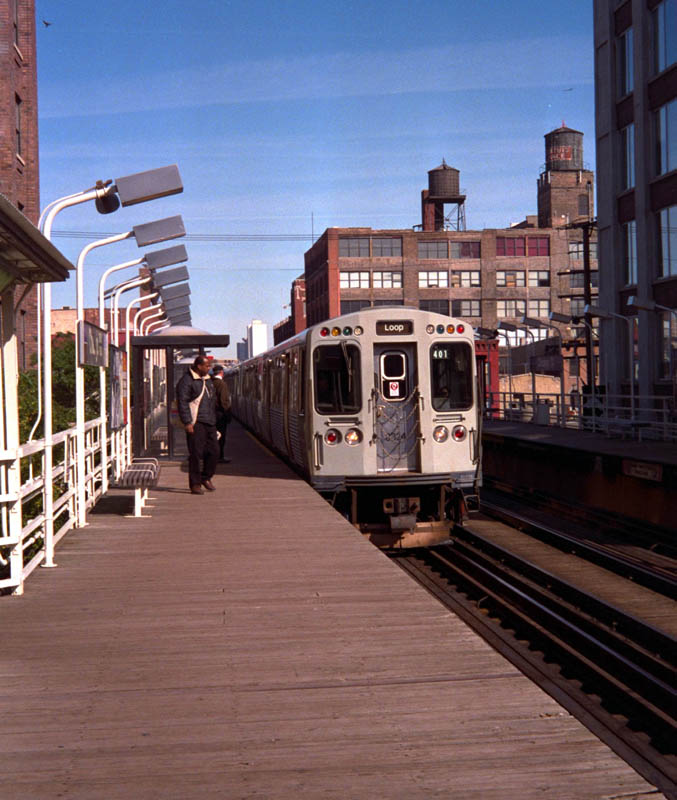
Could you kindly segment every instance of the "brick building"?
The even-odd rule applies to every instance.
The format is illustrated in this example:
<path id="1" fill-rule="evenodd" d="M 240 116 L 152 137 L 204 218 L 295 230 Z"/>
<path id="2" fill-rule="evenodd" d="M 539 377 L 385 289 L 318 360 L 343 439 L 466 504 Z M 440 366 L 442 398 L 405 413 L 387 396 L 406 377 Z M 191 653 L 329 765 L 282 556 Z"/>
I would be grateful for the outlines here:
<path id="1" fill-rule="evenodd" d="M 33 0 L 0 0 L 0 94 L 2 101 L 0 108 L 0 192 L 36 226 L 40 208 L 39 191 L 37 90 L 35 9 Z M 23 369 L 30 365 L 30 356 L 35 351 L 37 332 L 37 317 L 36 313 L 37 293 L 34 285 L 26 295 L 24 285 L 15 289 L 16 321 L 19 367 Z"/>
<path id="2" fill-rule="evenodd" d="M 275 329 L 276 343 L 307 326 L 366 306 L 393 305 L 412 306 L 466 319 L 473 325 L 494 329 L 501 320 L 517 323 L 524 314 L 548 322 L 549 311 L 582 316 L 584 302 L 583 233 L 575 225 L 589 221 L 593 214 L 593 174 L 583 164 L 583 134 L 563 126 L 545 135 L 546 161 L 537 183 L 538 213 L 505 229 L 463 230 L 465 196 L 458 190 L 458 172 L 444 163 L 429 173 L 429 189 L 422 192 L 422 223 L 414 229 L 328 228 L 305 254 L 306 319 L 287 320 Z M 562 337 L 568 344 L 569 372 L 576 376 L 584 366 L 584 348 L 580 346 L 583 329 L 572 330 L 561 324 Z M 591 244 L 591 296 L 597 295 L 596 241 Z M 533 330 L 534 339 L 545 338 L 547 329 Z M 444 214 L 447 205 L 452 205 L 452 215 Z"/>

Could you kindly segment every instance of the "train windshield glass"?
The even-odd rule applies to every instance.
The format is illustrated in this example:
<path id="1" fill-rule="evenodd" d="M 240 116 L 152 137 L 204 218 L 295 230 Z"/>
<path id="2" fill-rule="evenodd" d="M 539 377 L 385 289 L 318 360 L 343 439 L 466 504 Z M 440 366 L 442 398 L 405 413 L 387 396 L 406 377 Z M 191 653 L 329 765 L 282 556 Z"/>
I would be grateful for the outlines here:
<path id="1" fill-rule="evenodd" d="M 354 345 L 343 343 L 339 345 L 322 345 L 315 348 L 313 355 L 315 398 L 315 406 L 318 413 L 325 414 L 353 414 L 361 410 L 360 369 L 360 350 Z"/>
<path id="2" fill-rule="evenodd" d="M 473 351 L 469 344 L 462 342 L 437 342 L 431 346 L 431 379 L 432 401 L 433 408 L 438 411 L 466 410 L 470 408 L 473 403 L 472 363 Z"/>

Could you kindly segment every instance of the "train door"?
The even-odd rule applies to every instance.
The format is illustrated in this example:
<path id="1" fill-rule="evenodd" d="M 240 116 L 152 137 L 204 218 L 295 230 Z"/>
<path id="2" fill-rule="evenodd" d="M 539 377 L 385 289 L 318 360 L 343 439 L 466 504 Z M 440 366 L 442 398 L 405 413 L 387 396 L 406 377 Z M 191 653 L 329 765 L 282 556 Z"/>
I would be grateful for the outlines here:
<path id="1" fill-rule="evenodd" d="M 420 470 L 419 439 L 420 430 L 415 344 L 392 345 L 376 344 L 374 348 L 374 387 L 372 391 L 372 401 L 374 436 L 376 444 L 377 472 L 412 472 Z"/>

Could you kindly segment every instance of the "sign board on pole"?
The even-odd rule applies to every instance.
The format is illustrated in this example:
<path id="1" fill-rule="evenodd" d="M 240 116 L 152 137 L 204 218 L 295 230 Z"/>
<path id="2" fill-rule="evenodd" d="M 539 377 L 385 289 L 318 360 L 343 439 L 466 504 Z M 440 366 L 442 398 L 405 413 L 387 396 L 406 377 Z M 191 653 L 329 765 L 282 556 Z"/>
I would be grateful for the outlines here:
<path id="1" fill-rule="evenodd" d="M 117 430 L 125 426 L 127 421 L 127 356 L 126 350 L 110 345 L 110 368 L 109 372 L 110 390 L 110 418 L 109 422 L 111 430 Z"/>
<path id="2" fill-rule="evenodd" d="M 107 331 L 87 321 L 82 320 L 78 322 L 78 342 L 79 364 L 81 366 L 88 365 L 93 366 L 104 367 L 108 367 L 108 336 Z"/>

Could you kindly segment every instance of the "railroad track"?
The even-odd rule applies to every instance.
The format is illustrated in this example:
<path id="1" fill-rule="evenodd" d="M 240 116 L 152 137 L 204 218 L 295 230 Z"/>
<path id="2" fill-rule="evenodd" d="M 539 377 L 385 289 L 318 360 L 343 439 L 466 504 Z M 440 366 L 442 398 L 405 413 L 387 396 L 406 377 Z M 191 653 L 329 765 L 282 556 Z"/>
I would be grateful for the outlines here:
<path id="1" fill-rule="evenodd" d="M 483 514 L 502 521 L 511 526 L 565 552 L 571 552 L 647 588 L 673 599 L 677 599 L 677 552 L 674 541 L 669 542 L 662 532 L 649 529 L 641 530 L 633 525 L 628 526 L 616 521 L 610 526 L 608 520 L 603 524 L 596 513 L 590 510 L 570 509 L 565 516 L 567 520 L 567 532 L 561 531 L 563 509 L 550 506 L 547 498 L 520 498 L 511 493 L 494 489 L 483 493 L 480 509 Z M 555 513 L 560 515 L 557 522 L 553 522 Z M 585 514 L 585 525 L 580 517 Z"/>
<path id="2" fill-rule="evenodd" d="M 677 735 L 675 677 L 676 640 L 618 609 L 584 593 L 564 581 L 471 532 L 455 530 L 450 545 L 392 554 L 396 562 L 608 745 L 668 797 L 677 799 Z"/>

